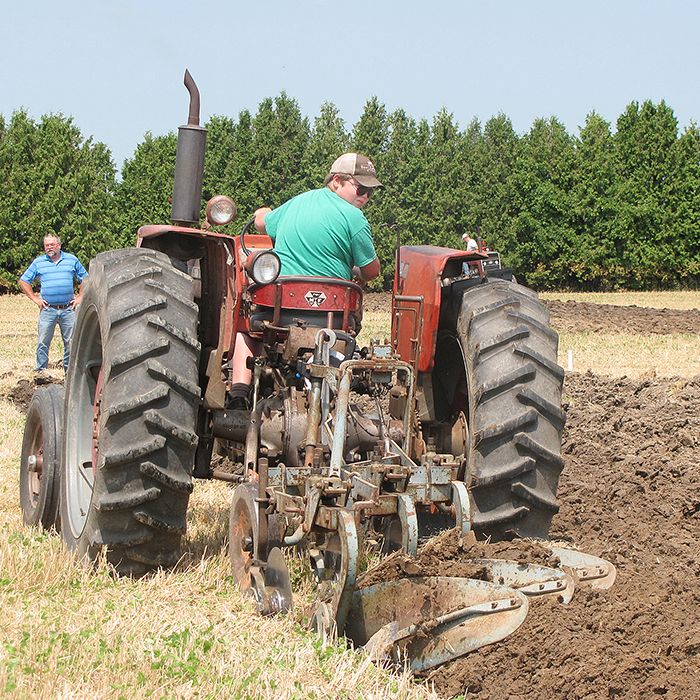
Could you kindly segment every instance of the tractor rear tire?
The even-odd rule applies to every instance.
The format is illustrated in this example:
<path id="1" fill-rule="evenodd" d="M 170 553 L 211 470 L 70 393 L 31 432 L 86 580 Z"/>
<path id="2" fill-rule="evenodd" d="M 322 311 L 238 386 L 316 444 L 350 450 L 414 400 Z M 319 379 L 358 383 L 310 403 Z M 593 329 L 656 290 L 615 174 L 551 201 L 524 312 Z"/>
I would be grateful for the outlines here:
<path id="1" fill-rule="evenodd" d="M 63 428 L 64 387 L 53 384 L 45 387 L 38 388 L 33 395 L 28 407 L 23 437 L 20 471 L 20 500 L 24 523 L 31 526 L 38 526 L 46 530 L 54 528 L 58 529 L 59 517 L 58 513 L 60 474 L 60 458 Z"/>
<path id="2" fill-rule="evenodd" d="M 558 334 L 549 326 L 549 312 L 531 290 L 507 280 L 494 280 L 463 289 L 454 327 L 439 332 L 433 382 L 442 398 L 443 419 L 465 413 L 469 429 L 467 441 L 465 481 L 469 489 L 472 527 L 479 537 L 500 540 L 516 537 L 547 538 L 552 517 L 559 509 L 556 497 L 559 477 L 563 467 L 561 444 L 565 415 L 561 407 L 564 371 L 557 363 Z"/>
<path id="3" fill-rule="evenodd" d="M 92 562 L 103 552 L 118 574 L 139 576 L 159 567 L 170 567 L 178 561 L 186 520 L 197 437 L 195 430 L 199 403 L 198 366 L 200 347 L 197 337 L 198 308 L 193 299 L 193 278 L 175 268 L 168 257 L 156 250 L 126 249 L 99 254 L 91 263 L 88 281 L 77 316 L 67 383 L 61 507 L 62 535 L 69 548 Z"/>

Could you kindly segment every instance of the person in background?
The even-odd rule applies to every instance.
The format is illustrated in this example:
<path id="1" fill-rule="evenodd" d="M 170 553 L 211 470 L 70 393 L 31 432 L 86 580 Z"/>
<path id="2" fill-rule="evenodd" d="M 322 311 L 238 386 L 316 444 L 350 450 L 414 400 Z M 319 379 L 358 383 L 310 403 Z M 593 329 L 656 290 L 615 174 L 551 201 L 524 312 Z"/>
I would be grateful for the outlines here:
<path id="1" fill-rule="evenodd" d="M 467 252 L 474 252 L 478 251 L 478 245 L 476 240 L 468 233 L 465 233 L 462 235 L 462 239 L 466 247 Z"/>
<path id="2" fill-rule="evenodd" d="M 258 208 L 255 213 L 255 227 L 258 232 L 269 235 L 281 262 L 281 276 L 304 276 L 336 278 L 349 280 L 356 279 L 362 286 L 380 274 L 381 269 L 374 245 L 370 225 L 362 210 L 376 189 L 384 186 L 377 178 L 375 167 L 369 158 L 359 153 L 345 153 L 334 161 L 322 187 L 295 196 L 274 210 L 268 207 Z M 255 351 L 252 339 L 241 333 L 235 345 L 232 361 L 232 388 L 230 394 L 234 407 L 245 406 L 252 377 L 251 370 L 247 368 L 247 358 L 253 356 Z"/>
<path id="3" fill-rule="evenodd" d="M 38 336 L 35 373 L 39 376 L 47 370 L 49 350 L 56 325 L 60 328 L 64 349 L 63 364 L 65 373 L 68 369 L 70 354 L 70 345 L 75 319 L 75 310 L 80 302 L 84 282 L 87 272 L 77 257 L 61 250 L 61 242 L 58 236 L 51 234 L 44 237 L 43 242 L 45 254 L 36 257 L 19 279 L 19 284 L 24 294 L 39 307 Z M 39 294 L 34 291 L 32 285 L 38 278 L 39 284 Z M 79 285 L 78 293 L 75 295 L 75 283 Z"/>

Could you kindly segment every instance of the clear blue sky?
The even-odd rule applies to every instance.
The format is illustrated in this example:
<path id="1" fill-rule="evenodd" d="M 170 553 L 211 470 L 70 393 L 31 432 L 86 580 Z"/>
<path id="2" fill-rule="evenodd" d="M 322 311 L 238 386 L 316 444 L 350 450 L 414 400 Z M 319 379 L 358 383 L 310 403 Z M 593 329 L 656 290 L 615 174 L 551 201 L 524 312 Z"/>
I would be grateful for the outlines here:
<path id="1" fill-rule="evenodd" d="M 437 0 L 418 2 L 414 0 L 141 0 L 7 0 L 3 4 L 0 49 L 0 113 L 6 118 L 22 107 L 34 118 L 57 112 L 72 116 L 84 135 L 108 144 L 118 168 L 132 153 L 146 131 L 162 135 L 187 121 L 187 94 L 181 80 L 188 67 L 202 92 L 202 121 L 215 114 L 236 117 L 243 107 L 254 112 L 262 99 L 286 91 L 312 120 L 323 101 L 333 101 L 349 127 L 357 120 L 367 99 L 375 94 L 390 110 L 402 106 L 413 118 L 432 117 L 444 106 L 464 128 L 474 116 L 483 122 L 500 111 L 509 116 L 519 134 L 528 131 L 535 117 L 557 116 L 574 135 L 592 109 L 613 123 L 631 100 L 664 100 L 675 112 L 681 127 L 700 120 L 700 93 L 696 84 L 700 53 L 700 3 L 695 0 L 579 0 Z"/>

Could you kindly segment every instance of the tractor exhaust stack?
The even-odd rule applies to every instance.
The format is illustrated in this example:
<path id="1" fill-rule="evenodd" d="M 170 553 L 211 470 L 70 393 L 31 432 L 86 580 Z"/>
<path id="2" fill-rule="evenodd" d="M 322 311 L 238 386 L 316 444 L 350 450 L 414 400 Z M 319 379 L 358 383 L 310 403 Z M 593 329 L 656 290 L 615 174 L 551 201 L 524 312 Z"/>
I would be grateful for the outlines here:
<path id="1" fill-rule="evenodd" d="M 184 83 L 190 95 L 190 101 L 187 125 L 179 127 L 178 132 L 174 186 L 172 198 L 171 220 L 174 225 L 198 225 L 200 218 L 201 199 L 207 130 L 199 125 L 200 99 L 199 91 L 190 73 L 186 69 L 184 77 Z"/>

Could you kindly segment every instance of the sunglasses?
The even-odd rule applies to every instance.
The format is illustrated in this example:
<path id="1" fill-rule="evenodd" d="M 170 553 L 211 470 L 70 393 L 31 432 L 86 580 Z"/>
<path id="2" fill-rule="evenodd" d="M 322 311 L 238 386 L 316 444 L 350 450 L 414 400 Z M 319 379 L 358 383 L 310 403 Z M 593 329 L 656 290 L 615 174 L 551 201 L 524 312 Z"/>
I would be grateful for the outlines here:
<path id="1" fill-rule="evenodd" d="M 365 196 L 370 197 L 372 193 L 373 188 L 361 185 L 353 179 L 354 180 L 350 180 L 351 184 L 355 187 L 357 196 Z"/>

